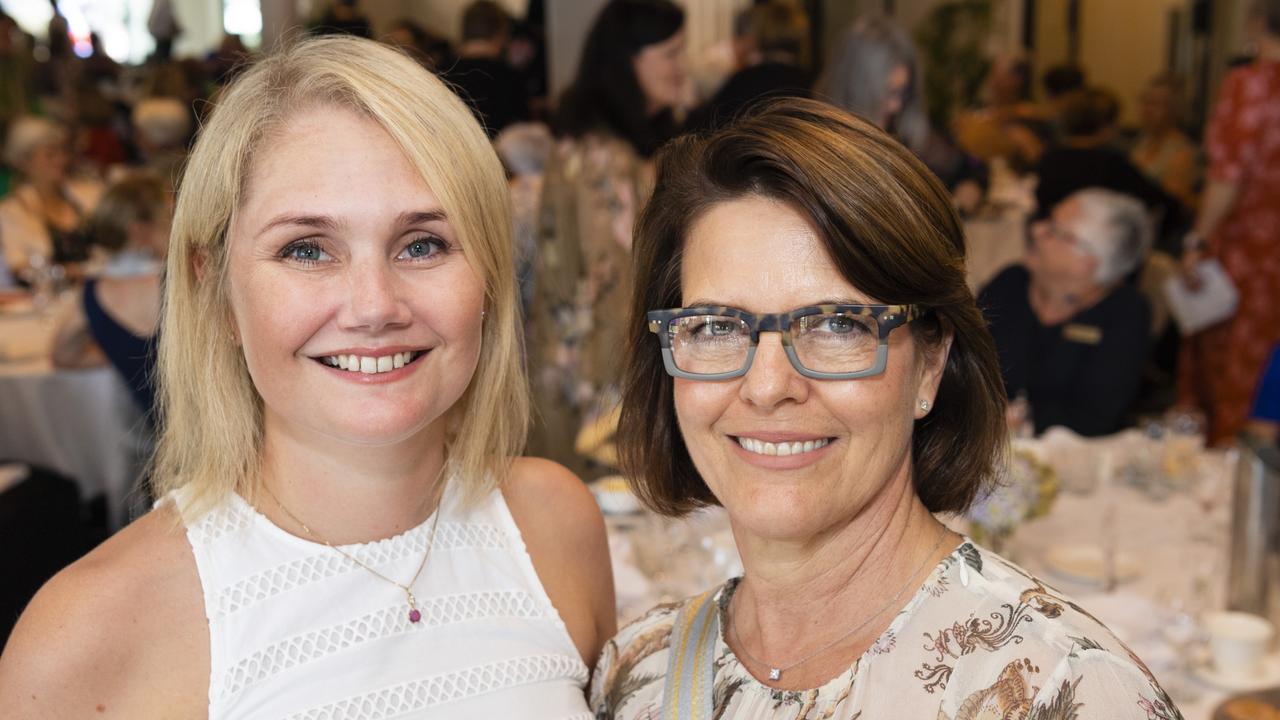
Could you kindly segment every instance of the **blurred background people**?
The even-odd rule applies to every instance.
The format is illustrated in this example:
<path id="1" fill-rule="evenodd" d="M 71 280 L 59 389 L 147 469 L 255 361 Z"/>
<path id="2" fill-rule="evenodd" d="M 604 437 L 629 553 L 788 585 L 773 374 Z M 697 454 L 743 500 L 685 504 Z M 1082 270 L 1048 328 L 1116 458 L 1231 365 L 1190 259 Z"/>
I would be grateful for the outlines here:
<path id="1" fill-rule="evenodd" d="M 369 20 L 361 11 L 359 7 L 359 0 L 334 0 L 333 4 L 319 21 L 314 29 L 314 33 L 318 35 L 331 34 L 348 34 L 366 38 L 372 38 L 372 29 Z"/>
<path id="2" fill-rule="evenodd" d="M 1090 88 L 1073 93 L 1063 100 L 1060 126 L 1063 137 L 1061 144 L 1049 149 L 1041 156 L 1036 169 L 1039 180 L 1035 191 L 1039 216 L 1046 216 L 1066 198 L 1079 190 L 1090 187 L 1103 187 L 1137 198 L 1156 215 L 1160 226 L 1181 217 L 1181 205 L 1139 170 L 1115 145 L 1120 107 L 1113 93 L 1100 88 Z"/>
<path id="3" fill-rule="evenodd" d="M 1007 53 L 999 56 L 991 65 L 984 87 L 985 103 L 980 107 L 958 113 L 953 120 L 953 131 L 959 145 L 964 151 L 988 162 L 1000 158 L 1007 162 L 1011 168 L 1021 171 L 1034 167 L 1044 150 L 1047 141 L 1048 129 L 1031 99 L 1031 67 L 1029 61 L 1019 53 Z"/>
<path id="4" fill-rule="evenodd" d="M 727 123 L 737 116 L 749 105 L 765 98 L 782 96 L 810 97 L 814 77 L 809 69 L 809 21 L 803 11 L 792 2 L 784 0 L 765 0 L 740 13 L 735 56 L 740 67 L 728 77 L 711 98 L 691 113 L 686 125 L 686 130 L 704 130 Z"/>
<path id="5" fill-rule="evenodd" d="M 1240 295 L 1233 317 L 1186 339 L 1179 361 L 1179 403 L 1200 408 L 1207 416 L 1210 442 L 1224 445 L 1244 426 L 1267 355 L 1280 339 L 1280 207 L 1280 0 L 1261 0 L 1255 4 L 1250 21 L 1257 40 L 1257 59 L 1230 71 L 1223 81 L 1204 140 L 1208 159 L 1207 184 L 1193 228 L 1185 240 L 1184 268 L 1193 276 L 1197 263 L 1206 258 L 1218 259 Z"/>
<path id="6" fill-rule="evenodd" d="M 543 200 L 543 227 L 536 260 L 529 347 L 529 369 L 535 408 L 529 451 L 553 459 L 588 477 L 600 474 L 574 445 L 578 431 L 608 416 L 617 399 L 618 355 L 626 334 L 622 316 L 630 293 L 632 225 L 652 188 L 651 154 L 678 131 L 674 112 L 683 100 L 687 77 L 683 9 L 668 0 L 610 0 L 595 19 L 587 35 L 575 79 L 561 99 L 555 126 L 560 142 L 548 173 Z M 596 458 L 603 467 L 612 464 L 608 449 Z M 592 455 L 599 449 L 594 442 L 581 449 Z"/>
<path id="7" fill-rule="evenodd" d="M 111 256 L 99 277 L 88 279 L 77 292 L 75 301 L 67 304 L 58 320 L 52 358 L 57 367 L 84 367 L 109 363 L 126 383 L 140 409 L 148 414 L 153 406 L 152 370 L 154 366 L 154 343 L 161 301 L 161 265 L 166 253 L 172 215 L 173 196 L 164 181 L 149 174 L 136 174 L 109 187 L 85 225 L 85 239 Z"/>
<path id="8" fill-rule="evenodd" d="M 1197 189 L 1200 179 L 1200 172 L 1197 146 L 1180 127 L 1182 83 L 1176 76 L 1165 74 L 1152 79 L 1143 91 L 1140 101 L 1140 123 L 1139 134 L 1130 152 L 1130 159 L 1139 169 L 1187 208 L 1194 209 L 1198 202 Z"/>
<path id="9" fill-rule="evenodd" d="M 65 127 L 51 120 L 35 116 L 24 116 L 11 123 L 4 150 L 5 161 L 18 172 L 18 184 L 0 203 L 0 240 L 9 269 L 20 278 L 31 264 L 80 262 L 86 259 L 88 250 L 78 232 L 81 224 L 94 207 L 101 192 L 98 183 L 72 179 L 69 172 L 72 159 L 69 135 Z"/>
<path id="10" fill-rule="evenodd" d="M 164 182 L 171 192 L 176 192 L 181 171 L 186 158 L 188 142 L 192 131 L 192 120 L 188 109 L 178 98 L 156 97 L 142 100 L 135 105 L 131 114 L 134 141 L 136 146 L 140 166 Z"/>
<path id="11" fill-rule="evenodd" d="M 463 14 L 461 24 L 461 41 L 457 50 L 457 59 L 445 71 L 444 76 L 460 97 L 466 100 L 491 140 L 509 125 L 527 119 L 529 114 L 525 88 L 520 75 L 506 61 L 506 46 L 509 39 L 512 21 L 506 10 L 491 0 L 478 0 L 468 5 Z"/>
<path id="12" fill-rule="evenodd" d="M 1044 98 L 1042 104 L 1041 117 L 1049 126 L 1053 139 L 1061 140 L 1059 123 L 1063 109 L 1064 101 L 1076 92 L 1086 88 L 1085 75 L 1082 69 L 1074 65 L 1065 64 L 1053 66 L 1044 72 L 1041 83 L 1044 93 Z"/>
<path id="13" fill-rule="evenodd" d="M 974 212 L 982 198 L 985 169 L 979 160 L 962 152 L 932 126 L 925 112 L 915 48 L 906 32 L 890 21 L 877 17 L 868 17 L 855 22 L 841 37 L 829 56 L 823 76 L 816 87 L 818 97 L 864 118 L 883 128 L 914 152 L 943 182 L 953 193 L 957 204 L 964 212 Z"/>
<path id="14" fill-rule="evenodd" d="M 1054 207 L 1051 216 L 1032 225 L 1032 241 L 1024 263 L 1007 268 L 981 290 L 978 299 L 997 345 L 1006 391 L 1011 399 L 1024 395 L 1029 403 L 1036 433 L 1059 424 L 1087 437 L 1119 431 L 1138 392 L 1151 329 L 1148 303 L 1124 278 L 1141 263 L 1153 240 L 1146 210 L 1137 200 L 1113 191 L 1090 188 L 1074 193 Z"/>
<path id="15" fill-rule="evenodd" d="M 423 25 L 409 18 L 399 18 L 392 21 L 386 32 L 381 35 L 382 40 L 408 53 L 430 70 L 436 71 L 450 68 L 455 59 L 452 46 L 447 39 L 426 29 Z"/>
<path id="16" fill-rule="evenodd" d="M 172 56 L 173 43 L 182 32 L 182 28 L 177 21 L 173 6 L 172 0 L 155 0 L 148 17 L 147 24 L 148 31 L 155 40 L 155 49 L 151 58 L 157 62 L 167 62 Z"/>

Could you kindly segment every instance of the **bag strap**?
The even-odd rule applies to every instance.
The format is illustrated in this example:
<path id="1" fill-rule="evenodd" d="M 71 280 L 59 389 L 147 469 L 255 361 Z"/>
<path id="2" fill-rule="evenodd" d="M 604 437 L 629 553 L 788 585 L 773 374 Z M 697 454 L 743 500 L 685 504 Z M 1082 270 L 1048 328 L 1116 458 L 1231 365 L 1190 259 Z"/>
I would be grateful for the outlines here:
<path id="1" fill-rule="evenodd" d="M 712 689 L 714 674 L 713 664 L 716 641 L 719 636 L 719 610 L 716 597 L 720 588 L 713 588 L 690 600 L 678 613 L 671 633 L 662 714 L 663 720 L 711 720 L 713 713 Z"/>

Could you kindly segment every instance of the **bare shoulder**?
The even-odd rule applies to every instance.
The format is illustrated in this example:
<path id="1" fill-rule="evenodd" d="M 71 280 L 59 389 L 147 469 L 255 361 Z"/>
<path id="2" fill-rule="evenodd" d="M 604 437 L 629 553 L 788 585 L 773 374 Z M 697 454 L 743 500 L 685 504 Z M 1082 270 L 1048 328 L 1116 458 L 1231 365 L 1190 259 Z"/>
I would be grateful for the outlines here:
<path id="1" fill-rule="evenodd" d="M 182 528 L 170 508 L 163 507 L 138 520 L 53 578 L 41 589 L 25 611 L 0 658 L 0 702 L 14 718 L 73 717 L 103 713 L 127 717 L 202 716 L 207 710 L 208 633 L 197 569 Z"/>
<path id="2" fill-rule="evenodd" d="M 531 521 L 545 520 L 554 523 L 563 530 L 566 521 L 579 521 L 586 524 L 599 524 L 603 530 L 603 519 L 591 493 L 583 481 L 567 468 L 553 461 L 540 458 L 523 457 L 514 459 L 508 478 L 501 489 L 513 513 L 521 512 L 530 516 Z"/>
<path id="3" fill-rule="evenodd" d="M 616 615 L 611 567 L 604 521 L 592 494 L 578 477 L 559 464 L 539 458 L 520 458 L 515 460 L 502 491 L 545 589 L 568 627 L 571 636 L 588 665 L 593 663 L 602 645 L 616 631 Z"/>

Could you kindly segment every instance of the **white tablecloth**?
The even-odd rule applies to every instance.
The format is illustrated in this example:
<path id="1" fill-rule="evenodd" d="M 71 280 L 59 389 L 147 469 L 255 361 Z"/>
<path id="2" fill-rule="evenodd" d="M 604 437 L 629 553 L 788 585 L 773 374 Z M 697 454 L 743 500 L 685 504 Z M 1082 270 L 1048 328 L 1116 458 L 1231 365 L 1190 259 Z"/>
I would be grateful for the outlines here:
<path id="1" fill-rule="evenodd" d="M 52 331 L 52 314 L 0 309 L 0 458 L 42 465 L 74 478 L 86 498 L 105 495 L 110 525 L 116 528 L 127 519 L 126 507 L 137 499 L 130 496 L 141 472 L 148 435 L 128 388 L 110 366 L 83 370 L 61 370 L 53 368 L 48 357 Z"/>
<path id="2" fill-rule="evenodd" d="M 1210 720 L 1213 708 L 1230 694 L 1182 672 L 1178 657 L 1160 631 L 1171 612 L 1170 599 L 1194 597 L 1196 579 L 1200 578 L 1203 609 L 1216 609 L 1224 603 L 1227 567 L 1230 459 L 1222 453 L 1202 453 L 1198 467 L 1213 482 L 1221 482 L 1222 498 L 1207 513 L 1194 492 L 1179 490 L 1158 499 L 1118 481 L 1090 490 L 1080 476 L 1096 472 L 1100 457 L 1110 451 L 1116 476 L 1141 445 L 1132 433 L 1073 447 L 1068 443 L 1053 443 L 1047 454 L 1069 488 L 1060 493 L 1049 514 L 1020 526 L 1003 551 L 1006 556 L 1082 603 L 1142 656 L 1175 697 L 1187 720 Z M 621 623 L 634 618 L 657 602 L 687 596 L 741 572 L 723 510 L 707 511 L 687 521 L 667 521 L 645 514 L 608 516 Z M 1065 576 L 1049 567 L 1044 559 L 1055 545 L 1095 545 L 1110 534 L 1120 555 L 1141 560 L 1140 571 L 1108 592 L 1102 585 Z M 1113 508 L 1113 531 L 1104 526 L 1108 504 Z"/>

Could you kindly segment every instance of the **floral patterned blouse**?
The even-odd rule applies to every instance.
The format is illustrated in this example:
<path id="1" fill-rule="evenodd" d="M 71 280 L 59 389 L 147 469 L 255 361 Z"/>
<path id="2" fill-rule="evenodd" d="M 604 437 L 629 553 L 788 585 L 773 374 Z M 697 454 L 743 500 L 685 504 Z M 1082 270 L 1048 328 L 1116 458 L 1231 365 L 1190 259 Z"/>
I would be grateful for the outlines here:
<path id="1" fill-rule="evenodd" d="M 749 674 L 720 636 L 715 649 L 714 718 L 771 718 L 793 720 L 870 720 L 908 718 L 948 720 L 1087 720 L 1093 718 L 1148 720 L 1181 719 L 1181 715 L 1141 661 L 1086 610 L 1011 563 L 966 541 L 943 560 L 874 644 L 849 669 L 815 689 L 797 691 L 772 689 Z M 590 699 L 597 718 L 604 720 L 660 719 L 670 632 L 683 602 L 656 606 L 606 644 L 591 683 Z M 725 612 L 738 580 L 730 580 L 717 594 L 722 629 L 726 626 Z"/>

